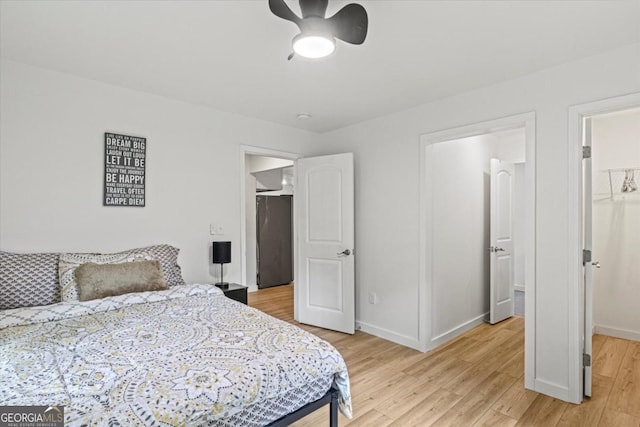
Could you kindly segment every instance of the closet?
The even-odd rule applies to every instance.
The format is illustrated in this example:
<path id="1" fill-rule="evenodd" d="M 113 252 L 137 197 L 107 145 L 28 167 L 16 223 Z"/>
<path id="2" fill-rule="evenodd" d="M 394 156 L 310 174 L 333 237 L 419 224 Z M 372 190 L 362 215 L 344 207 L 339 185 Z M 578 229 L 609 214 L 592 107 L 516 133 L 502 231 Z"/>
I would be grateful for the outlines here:
<path id="1" fill-rule="evenodd" d="M 594 327 L 596 333 L 640 341 L 640 311 L 638 307 L 640 296 L 640 203 L 640 108 L 592 117 L 592 171 L 593 219 L 592 223 L 593 239 L 593 259 L 601 266 L 593 270 L 593 305 Z"/>

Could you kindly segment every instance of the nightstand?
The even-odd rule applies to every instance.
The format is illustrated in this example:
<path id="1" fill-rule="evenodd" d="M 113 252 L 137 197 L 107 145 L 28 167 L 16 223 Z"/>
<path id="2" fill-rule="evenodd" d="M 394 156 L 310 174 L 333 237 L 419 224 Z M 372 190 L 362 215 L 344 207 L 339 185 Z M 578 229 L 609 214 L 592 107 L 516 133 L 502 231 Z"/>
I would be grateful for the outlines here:
<path id="1" fill-rule="evenodd" d="M 247 287 L 239 284 L 234 283 L 230 283 L 224 287 L 220 285 L 216 285 L 223 291 L 226 297 L 227 297 L 245 304 L 247 304 Z"/>

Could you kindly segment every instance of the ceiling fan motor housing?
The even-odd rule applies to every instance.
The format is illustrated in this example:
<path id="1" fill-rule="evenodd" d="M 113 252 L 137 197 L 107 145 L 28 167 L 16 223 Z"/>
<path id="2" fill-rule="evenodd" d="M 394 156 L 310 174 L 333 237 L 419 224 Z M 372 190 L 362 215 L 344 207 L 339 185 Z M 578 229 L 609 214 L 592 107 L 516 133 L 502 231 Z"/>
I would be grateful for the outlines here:
<path id="1" fill-rule="evenodd" d="M 327 7 L 328 0 L 299 0 L 302 18 L 295 14 L 286 4 L 284 0 L 269 0 L 269 7 L 276 16 L 295 23 L 301 31 L 293 40 L 294 51 L 302 56 L 313 58 L 319 58 L 331 54 L 335 49 L 335 38 L 339 39 L 352 44 L 362 44 L 367 35 L 368 19 L 366 11 L 362 6 L 354 3 L 346 5 L 330 18 L 324 17 Z"/>

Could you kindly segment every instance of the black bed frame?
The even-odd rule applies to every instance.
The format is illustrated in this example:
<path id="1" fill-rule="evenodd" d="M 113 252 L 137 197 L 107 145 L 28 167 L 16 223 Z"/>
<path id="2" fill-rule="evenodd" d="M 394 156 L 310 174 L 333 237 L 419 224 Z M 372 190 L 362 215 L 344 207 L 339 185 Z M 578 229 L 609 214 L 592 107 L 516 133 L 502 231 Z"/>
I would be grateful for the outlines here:
<path id="1" fill-rule="evenodd" d="M 287 426 L 300 419 L 306 416 L 329 403 L 330 407 L 329 416 L 329 427 L 338 427 L 338 391 L 331 387 L 328 392 L 321 398 L 313 402 L 309 403 L 295 411 L 282 417 L 271 423 L 266 427 L 282 427 Z"/>

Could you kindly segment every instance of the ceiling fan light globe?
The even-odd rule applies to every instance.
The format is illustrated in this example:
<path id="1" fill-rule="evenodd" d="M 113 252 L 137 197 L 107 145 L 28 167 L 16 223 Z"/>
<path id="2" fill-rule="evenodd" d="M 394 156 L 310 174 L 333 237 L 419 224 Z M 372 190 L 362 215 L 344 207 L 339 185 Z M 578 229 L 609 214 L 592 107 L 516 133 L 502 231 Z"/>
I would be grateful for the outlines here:
<path id="1" fill-rule="evenodd" d="M 315 59 L 325 57 L 331 54 L 335 51 L 335 40 L 331 37 L 314 34 L 305 34 L 303 33 L 296 36 L 293 40 L 293 49 L 296 54 L 303 57 Z"/>

